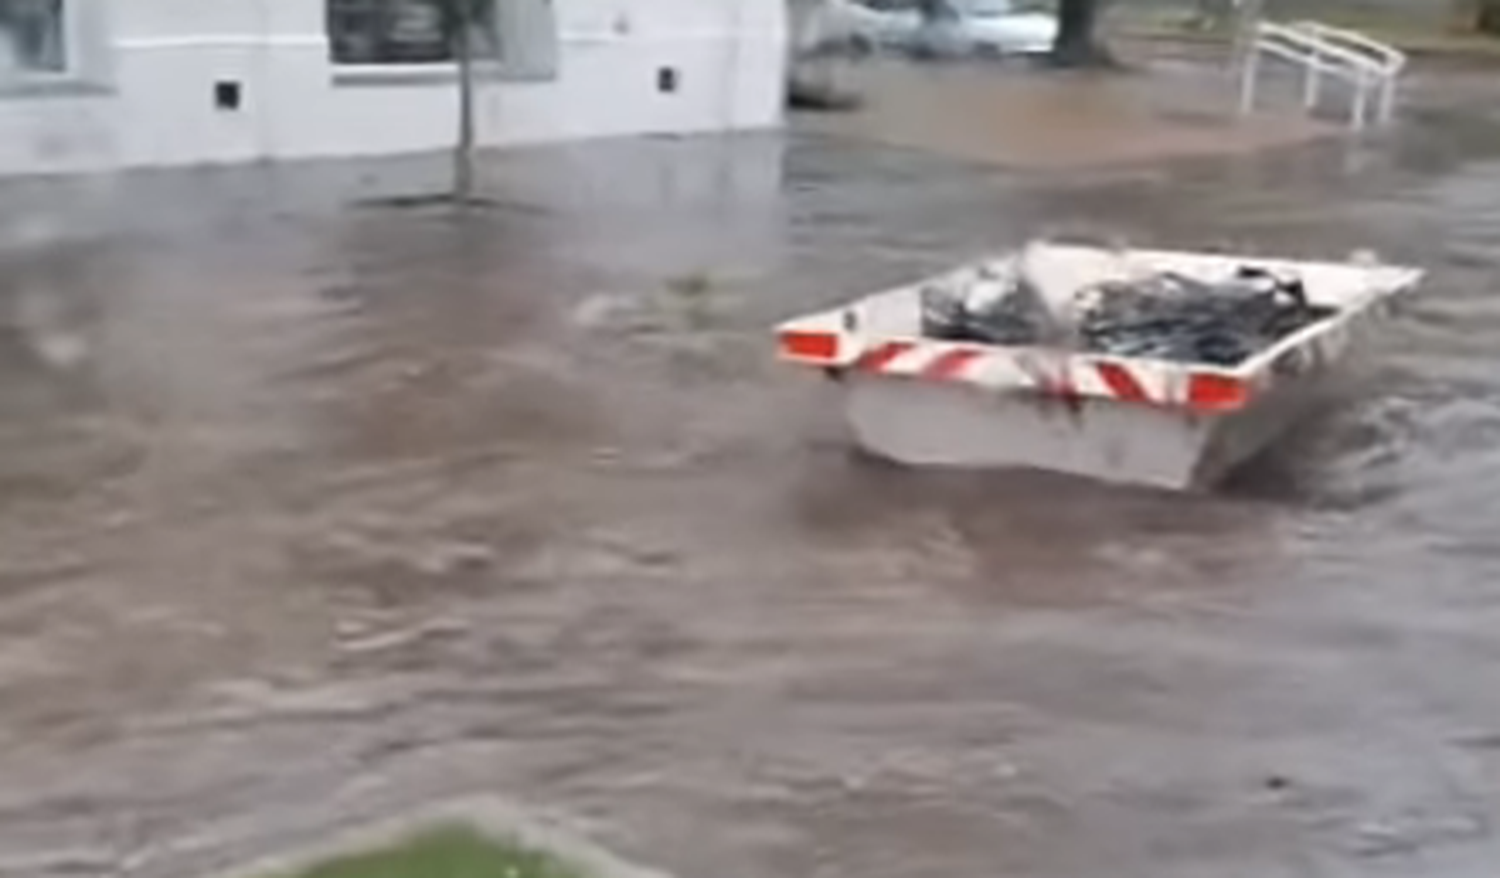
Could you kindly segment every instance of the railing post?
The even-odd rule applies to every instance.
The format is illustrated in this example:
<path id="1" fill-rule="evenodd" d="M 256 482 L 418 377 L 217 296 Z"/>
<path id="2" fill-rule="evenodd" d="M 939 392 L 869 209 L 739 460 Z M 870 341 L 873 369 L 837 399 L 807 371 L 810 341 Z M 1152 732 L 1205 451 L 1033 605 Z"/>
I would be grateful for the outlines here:
<path id="1" fill-rule="evenodd" d="M 1355 131 L 1362 131 L 1365 127 L 1369 88 L 1366 70 L 1360 69 L 1354 77 L 1355 93 L 1352 111 L 1351 125 Z"/>
<path id="2" fill-rule="evenodd" d="M 1388 72 L 1384 79 L 1380 102 L 1380 120 L 1382 125 L 1389 125 L 1394 119 L 1397 80 L 1398 73 Z"/>
<path id="3" fill-rule="evenodd" d="M 1257 35 L 1252 37 L 1247 46 L 1241 68 L 1241 87 L 1239 111 L 1241 115 L 1248 115 L 1253 111 L 1255 103 L 1259 58 L 1260 53 Z"/>
<path id="4" fill-rule="evenodd" d="M 1302 100 L 1307 113 L 1315 112 L 1321 100 L 1324 78 L 1331 77 L 1352 89 L 1349 124 L 1354 131 L 1364 131 L 1374 118 L 1376 124 L 1390 124 L 1395 116 L 1398 82 L 1405 60 L 1400 52 L 1353 31 L 1344 31 L 1309 21 L 1287 26 L 1256 21 L 1242 30 L 1246 37 L 1238 60 L 1240 77 L 1239 111 L 1242 115 L 1252 113 L 1256 107 L 1260 66 L 1267 55 L 1303 66 Z"/>
<path id="5" fill-rule="evenodd" d="M 1307 110 L 1314 110 L 1318 102 L 1321 72 L 1321 60 L 1315 52 L 1307 64 L 1304 82 L 1304 105 Z"/>

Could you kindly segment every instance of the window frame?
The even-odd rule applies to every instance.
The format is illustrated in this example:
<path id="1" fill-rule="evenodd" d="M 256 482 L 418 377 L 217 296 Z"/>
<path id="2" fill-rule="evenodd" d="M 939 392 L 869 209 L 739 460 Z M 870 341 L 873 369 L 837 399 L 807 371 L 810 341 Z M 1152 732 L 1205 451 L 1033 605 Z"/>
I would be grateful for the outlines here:
<path id="1" fill-rule="evenodd" d="M 446 57 L 427 61 L 345 61 L 339 59 L 337 48 L 338 39 L 334 25 L 334 7 L 338 0 L 324 0 L 325 30 L 327 35 L 329 62 L 338 76 L 362 79 L 445 79 L 456 75 L 459 66 L 456 35 L 447 34 Z M 476 27 L 475 31 L 489 31 L 489 43 L 492 53 L 474 54 L 472 58 L 475 69 L 487 75 L 497 75 L 501 69 L 497 0 L 483 0 L 488 6 L 488 22 Z M 362 0 L 373 7 L 392 0 Z M 451 24 L 444 24 L 445 31 L 451 29 Z"/>
<path id="2" fill-rule="evenodd" d="M 18 64 L 0 80 L 0 92 L 21 91 L 52 86 L 76 84 L 84 79 L 86 67 L 81 57 L 87 50 L 80 6 L 89 0 L 60 0 L 59 25 L 62 60 L 62 70 L 55 70 L 25 67 Z"/>

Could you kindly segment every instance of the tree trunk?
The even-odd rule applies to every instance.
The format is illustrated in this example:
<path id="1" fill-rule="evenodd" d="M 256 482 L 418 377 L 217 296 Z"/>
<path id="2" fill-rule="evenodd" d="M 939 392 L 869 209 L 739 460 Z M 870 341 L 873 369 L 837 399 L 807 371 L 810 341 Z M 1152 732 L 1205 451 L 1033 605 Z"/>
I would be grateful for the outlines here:
<path id="1" fill-rule="evenodd" d="M 455 40 L 455 51 L 457 63 L 459 99 L 459 131 L 454 153 L 454 200 L 466 204 L 474 198 L 474 161 L 475 139 L 474 98 L 475 87 L 471 41 L 473 20 L 471 0 L 453 0 Z"/>
<path id="2" fill-rule="evenodd" d="M 1451 7 L 1451 15 L 1454 26 L 1461 31 L 1483 33 L 1500 37 L 1500 0 L 1453 0 Z"/>
<path id="3" fill-rule="evenodd" d="M 1482 0 L 1477 4 L 1478 8 L 1474 20 L 1475 30 L 1490 35 L 1500 35 L 1500 0 Z"/>
<path id="4" fill-rule="evenodd" d="M 1069 67 L 1107 66 L 1112 63 L 1111 57 L 1098 42 L 1096 30 L 1102 0 L 1060 0 L 1058 12 L 1059 32 L 1052 51 L 1052 62 L 1058 66 Z"/>

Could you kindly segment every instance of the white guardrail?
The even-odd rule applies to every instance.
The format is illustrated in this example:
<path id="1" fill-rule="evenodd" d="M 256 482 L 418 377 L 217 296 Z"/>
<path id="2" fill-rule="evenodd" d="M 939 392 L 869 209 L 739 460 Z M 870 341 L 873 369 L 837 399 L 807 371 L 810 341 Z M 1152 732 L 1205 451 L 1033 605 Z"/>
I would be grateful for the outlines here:
<path id="1" fill-rule="evenodd" d="M 1241 68 L 1240 112 L 1248 114 L 1254 109 L 1261 65 L 1266 56 L 1290 62 L 1303 68 L 1303 101 L 1309 112 L 1317 107 L 1325 78 L 1343 80 L 1352 90 L 1350 126 L 1358 131 L 1366 127 L 1368 114 L 1373 101 L 1378 124 L 1388 124 L 1394 116 L 1397 82 L 1407 63 L 1405 54 L 1363 34 L 1310 21 L 1301 21 L 1289 24 L 1261 22 L 1255 26 L 1253 39 L 1247 48 Z"/>

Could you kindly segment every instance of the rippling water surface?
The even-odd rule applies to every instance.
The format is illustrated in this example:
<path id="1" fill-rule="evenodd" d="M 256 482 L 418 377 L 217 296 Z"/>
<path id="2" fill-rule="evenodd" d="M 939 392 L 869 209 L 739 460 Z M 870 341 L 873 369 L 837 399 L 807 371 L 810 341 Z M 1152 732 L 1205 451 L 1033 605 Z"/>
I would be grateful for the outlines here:
<path id="1" fill-rule="evenodd" d="M 1 197 L 29 215 L 63 216 L 66 242 L 7 255 L 0 392 L 0 876 L 183 875 L 254 852 L 276 831 L 485 790 L 572 815 L 609 845 L 685 876 L 1144 878 L 1494 875 L 1500 807 L 1500 362 L 1500 123 L 1476 109 L 1418 108 L 1395 140 L 1132 171 L 1026 175 L 816 137 L 596 145 L 517 156 L 488 168 L 500 204 L 465 218 L 351 198 L 418 190 L 434 169 L 420 162 L 151 176 L 77 186 L 11 186 Z M 1174 497 L 1013 476 L 962 477 L 900 472 L 848 455 L 820 385 L 769 363 L 764 328 L 775 320 L 1020 240 L 1039 228 L 1120 231 L 1138 242 L 1336 257 L 1363 246 L 1432 270 L 1355 396 L 1213 497 Z"/>

